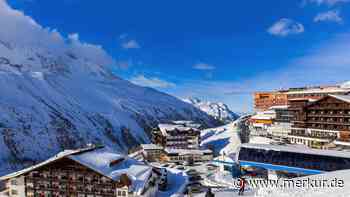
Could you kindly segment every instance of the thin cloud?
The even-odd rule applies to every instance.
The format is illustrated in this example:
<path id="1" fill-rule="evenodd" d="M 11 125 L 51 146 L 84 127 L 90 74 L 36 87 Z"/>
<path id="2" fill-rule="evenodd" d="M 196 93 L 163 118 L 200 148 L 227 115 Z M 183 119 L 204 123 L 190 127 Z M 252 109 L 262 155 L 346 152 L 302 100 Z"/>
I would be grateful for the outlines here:
<path id="1" fill-rule="evenodd" d="M 193 68 L 199 70 L 214 70 L 216 67 L 210 64 L 204 63 L 198 63 L 194 65 Z"/>
<path id="2" fill-rule="evenodd" d="M 119 38 L 119 39 L 123 39 L 127 38 L 128 34 L 124 33 L 120 35 Z"/>
<path id="3" fill-rule="evenodd" d="M 283 37 L 294 34 L 299 34 L 304 32 L 304 27 L 302 24 L 295 21 L 291 19 L 283 18 L 273 24 L 267 31 L 272 35 Z"/>
<path id="4" fill-rule="evenodd" d="M 137 49 L 141 48 L 139 44 L 136 40 L 131 40 L 127 41 L 123 43 L 122 42 L 122 47 L 125 49 Z"/>
<path id="5" fill-rule="evenodd" d="M 304 2 L 302 3 L 307 4 L 315 4 L 321 6 L 319 5 L 324 5 L 333 6 L 340 3 L 346 3 L 350 2 L 350 0 L 304 0 Z"/>
<path id="6" fill-rule="evenodd" d="M 253 76 L 254 77 L 238 81 L 188 81 L 178 84 L 176 88 L 169 91 L 168 92 L 182 98 L 193 97 L 203 98 L 207 100 L 219 100 L 229 105 L 232 110 L 239 111 L 252 111 L 253 105 L 253 92 L 258 91 L 263 91 L 283 89 L 294 87 L 299 87 L 311 85 L 321 85 L 336 84 L 343 81 L 350 81 L 350 63 L 350 33 L 338 35 L 334 38 L 312 48 L 308 51 L 304 55 L 292 60 L 284 67 Z"/>
<path id="7" fill-rule="evenodd" d="M 139 75 L 130 79 L 131 82 L 137 85 L 148 87 L 157 88 L 169 88 L 177 86 L 174 83 L 170 82 L 154 77 L 147 77 L 143 75 Z"/>
<path id="8" fill-rule="evenodd" d="M 343 23 L 343 19 L 340 15 L 340 12 L 337 10 L 330 10 L 330 11 L 319 13 L 319 14 L 315 16 L 314 21 L 315 22 L 335 22 L 339 24 L 341 24 Z"/>
<path id="9" fill-rule="evenodd" d="M 115 60 L 101 47 L 103 46 L 82 42 L 79 38 L 79 34 L 75 33 L 71 34 L 66 38 L 59 33 L 56 29 L 45 28 L 40 25 L 30 17 L 25 15 L 23 12 L 13 9 L 4 0 L 0 0 L 0 26 L 5 28 L 0 28 L 0 37 L 2 42 L 12 45 L 20 46 L 25 48 L 27 46 L 34 46 L 39 49 L 43 49 L 58 57 L 64 57 L 68 53 L 82 59 L 86 59 L 93 63 L 100 65 L 115 65 Z"/>

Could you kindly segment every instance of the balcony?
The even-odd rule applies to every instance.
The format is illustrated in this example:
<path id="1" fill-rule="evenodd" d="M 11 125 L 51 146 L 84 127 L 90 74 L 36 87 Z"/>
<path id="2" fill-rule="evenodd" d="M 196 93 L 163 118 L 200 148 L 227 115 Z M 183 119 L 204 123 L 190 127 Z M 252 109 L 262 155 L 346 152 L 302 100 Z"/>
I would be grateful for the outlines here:
<path id="1" fill-rule="evenodd" d="M 332 114 L 326 113 L 328 114 L 318 114 L 308 113 L 307 116 L 310 117 L 335 117 L 346 118 L 350 118 L 350 114 L 342 114 L 336 113 Z"/>
<path id="2" fill-rule="evenodd" d="M 342 146 L 346 146 L 350 147 L 350 140 L 344 140 L 338 139 L 334 141 L 334 144 Z"/>
<path id="3" fill-rule="evenodd" d="M 300 128 L 293 128 L 290 134 L 291 135 L 297 136 L 301 136 L 313 138 L 328 139 L 332 138 L 336 138 L 337 136 L 337 132 L 326 131 L 318 130 L 312 130 L 311 133 L 306 132 L 304 129 Z M 301 130 L 298 130 L 299 129 Z"/>
<path id="4" fill-rule="evenodd" d="M 316 121 L 312 120 L 307 120 L 309 121 L 305 121 L 309 124 L 319 124 L 323 125 L 327 124 L 334 125 L 345 125 L 350 126 L 350 122 L 345 122 L 329 121 L 324 120 L 326 121 L 320 121 L 314 120 Z"/>

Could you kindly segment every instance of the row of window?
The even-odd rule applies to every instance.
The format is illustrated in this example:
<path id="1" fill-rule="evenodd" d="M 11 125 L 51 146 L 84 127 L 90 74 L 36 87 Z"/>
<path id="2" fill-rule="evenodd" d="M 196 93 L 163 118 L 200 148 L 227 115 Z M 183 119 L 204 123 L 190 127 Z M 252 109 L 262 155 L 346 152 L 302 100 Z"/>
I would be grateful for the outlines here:
<path id="1" fill-rule="evenodd" d="M 350 118 L 335 118 L 333 117 L 329 118 L 319 117 L 321 118 L 316 117 L 312 117 L 312 118 L 307 119 L 313 121 L 318 121 L 325 122 L 323 121 L 330 122 L 350 122 Z"/>
<path id="2" fill-rule="evenodd" d="M 311 110 L 310 113 L 314 115 L 321 115 L 325 114 L 334 115 L 341 115 L 345 114 L 350 115 L 350 110 Z"/>

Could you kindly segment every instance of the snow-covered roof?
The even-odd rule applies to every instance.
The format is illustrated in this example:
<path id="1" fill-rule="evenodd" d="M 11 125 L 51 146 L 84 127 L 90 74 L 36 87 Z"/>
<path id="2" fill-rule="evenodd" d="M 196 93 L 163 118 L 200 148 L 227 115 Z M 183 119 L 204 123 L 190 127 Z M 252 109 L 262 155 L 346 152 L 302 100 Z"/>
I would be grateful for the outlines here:
<path id="1" fill-rule="evenodd" d="M 160 150 L 164 148 L 160 146 L 155 144 L 141 144 L 142 149 L 147 150 Z"/>
<path id="2" fill-rule="evenodd" d="M 182 125 L 187 127 L 196 128 L 197 128 L 197 129 L 201 127 L 201 124 L 196 123 L 192 121 L 182 120 L 178 120 L 180 121 L 172 121 L 173 124 L 178 125 Z"/>
<path id="3" fill-rule="evenodd" d="M 46 165 L 50 163 L 58 160 L 70 155 L 81 152 L 90 150 L 93 148 L 85 148 L 87 149 L 69 150 L 65 150 L 44 161 L 40 163 L 35 165 L 13 173 L 0 177 L 0 181 L 6 180 L 11 178 L 16 177 L 29 172 Z"/>
<path id="4" fill-rule="evenodd" d="M 313 94 L 322 93 L 341 93 L 350 92 L 350 89 L 337 87 L 327 87 L 325 88 L 314 88 L 302 90 L 289 91 L 285 94 L 310 94 L 315 93 Z"/>
<path id="5" fill-rule="evenodd" d="M 272 106 L 269 108 L 270 110 L 281 109 L 288 109 L 288 105 L 275 105 L 277 106 Z"/>
<path id="6" fill-rule="evenodd" d="M 132 180 L 131 191 L 135 192 L 139 194 L 141 193 L 148 178 L 152 172 L 152 167 L 144 164 L 136 160 L 115 152 L 107 148 L 99 148 L 97 149 L 83 149 L 75 151 L 66 151 L 62 152 L 55 156 L 37 165 L 15 173 L 0 178 L 0 180 L 4 180 L 21 175 L 28 172 L 62 158 L 68 158 L 77 162 L 93 170 L 98 173 L 110 178 L 115 181 L 118 181 L 121 175 L 125 174 Z"/>
<path id="7" fill-rule="evenodd" d="M 159 124 L 158 126 L 163 135 L 167 135 L 167 132 L 170 131 L 174 130 L 183 131 L 198 130 L 198 129 L 193 127 L 181 125 L 180 123 L 180 125 L 174 124 Z"/>
<path id="8" fill-rule="evenodd" d="M 152 172 L 152 167 L 146 165 L 136 160 L 130 158 L 121 154 L 111 151 L 106 148 L 98 149 L 94 151 L 84 152 L 86 153 L 70 155 L 69 158 L 102 174 L 116 181 L 118 180 L 122 174 L 127 174 L 132 181 L 131 190 L 138 193 L 143 189 L 143 185 Z M 112 165 L 113 161 L 117 161 L 121 161 Z"/>
<path id="9" fill-rule="evenodd" d="M 303 98 L 295 98 L 291 99 L 288 99 L 288 101 L 303 101 L 314 102 L 318 100 L 318 99 Z"/>
<path id="10" fill-rule="evenodd" d="M 350 95 L 328 95 L 330 96 L 343 101 L 346 102 L 350 103 Z"/>
<path id="11" fill-rule="evenodd" d="M 270 120 L 275 118 L 275 115 L 271 114 L 257 114 L 253 116 L 252 115 L 251 119 L 266 120 Z"/>
<path id="12" fill-rule="evenodd" d="M 306 154 L 316 155 L 329 156 L 345 158 L 349 158 L 350 160 L 350 152 L 345 151 L 327 150 L 314 149 L 306 147 L 307 146 L 289 145 L 280 145 L 264 144 L 260 144 L 246 143 L 241 145 L 241 147 L 247 148 L 258 149 L 271 150 L 285 152 L 299 153 Z"/>
<path id="13" fill-rule="evenodd" d="M 165 152 L 168 153 L 183 155 L 193 154 L 197 155 L 210 154 L 213 152 L 211 150 L 207 149 L 203 150 L 193 149 L 171 149 L 167 148 L 166 147 Z"/>

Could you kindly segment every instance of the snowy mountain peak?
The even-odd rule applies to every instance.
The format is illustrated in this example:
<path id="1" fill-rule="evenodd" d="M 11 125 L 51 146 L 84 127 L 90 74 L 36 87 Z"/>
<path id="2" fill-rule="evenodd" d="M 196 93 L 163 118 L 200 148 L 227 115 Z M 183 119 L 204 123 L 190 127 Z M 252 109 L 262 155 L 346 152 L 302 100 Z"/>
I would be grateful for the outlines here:
<path id="1" fill-rule="evenodd" d="M 203 101 L 197 98 L 189 98 L 187 99 L 183 99 L 184 101 L 193 105 L 211 116 L 218 120 L 219 120 L 224 123 L 228 123 L 233 121 L 237 119 L 239 116 L 230 110 L 228 106 L 225 104 L 221 102 L 217 102 Z"/>
<path id="2" fill-rule="evenodd" d="M 82 147 L 89 143 L 106 145 L 116 150 L 126 151 L 131 147 L 141 143 L 146 143 L 150 141 L 150 129 L 161 122 L 168 122 L 174 120 L 191 120 L 206 126 L 218 125 L 216 120 L 191 105 L 171 96 L 153 89 L 140 87 L 110 74 L 106 66 L 113 65 L 114 61 L 100 46 L 81 42 L 77 34 L 72 34 L 65 38 L 56 31 L 41 27 L 34 20 L 20 12 L 9 7 L 5 0 L 0 0 L 0 26 L 5 28 L 0 28 L 0 151 L 0 176 L 7 173 L 46 159 L 64 149 L 73 149 Z"/>

